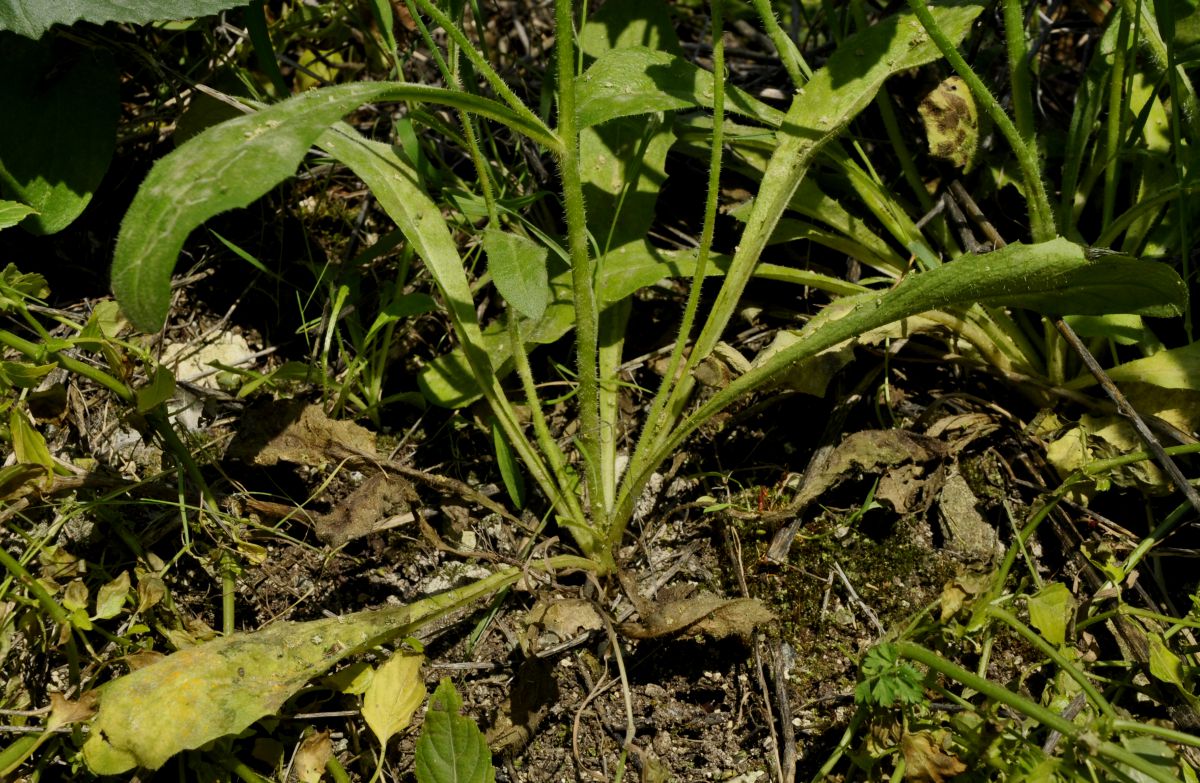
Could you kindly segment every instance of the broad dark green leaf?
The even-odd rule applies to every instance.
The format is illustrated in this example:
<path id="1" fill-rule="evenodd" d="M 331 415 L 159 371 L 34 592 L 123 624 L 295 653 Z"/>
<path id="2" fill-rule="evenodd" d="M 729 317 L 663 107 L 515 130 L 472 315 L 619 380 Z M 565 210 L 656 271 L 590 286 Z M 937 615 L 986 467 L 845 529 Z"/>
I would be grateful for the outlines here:
<path id="1" fill-rule="evenodd" d="M 0 33 L 0 101 L 5 117 L 0 124 L 0 195 L 18 200 L 32 207 L 38 214 L 27 217 L 21 225 L 37 234 L 50 234 L 65 228 L 86 208 L 107 169 L 115 148 L 118 113 L 118 74 L 110 56 L 101 49 L 82 50 L 60 41 L 33 42 L 10 33 Z"/>
<path id="2" fill-rule="evenodd" d="M 0 30 L 10 30 L 30 38 L 38 38 L 53 24 L 71 24 L 80 20 L 102 24 L 110 21 L 139 24 L 163 20 L 177 20 L 208 15 L 244 4 L 247 0 L 0 0 Z"/>
<path id="3" fill-rule="evenodd" d="M 491 762 L 491 752 L 483 734 L 472 720 L 461 715 L 462 702 L 449 678 L 443 678 L 430 701 L 421 735 L 416 744 L 415 764 L 418 783 L 494 783 L 495 771 Z"/>
<path id="4" fill-rule="evenodd" d="M 509 305 L 526 318 L 537 320 L 544 314 L 551 297 L 547 269 L 547 248 L 523 236 L 490 227 L 483 234 L 483 245 L 488 261 L 488 267 L 497 290 Z"/>

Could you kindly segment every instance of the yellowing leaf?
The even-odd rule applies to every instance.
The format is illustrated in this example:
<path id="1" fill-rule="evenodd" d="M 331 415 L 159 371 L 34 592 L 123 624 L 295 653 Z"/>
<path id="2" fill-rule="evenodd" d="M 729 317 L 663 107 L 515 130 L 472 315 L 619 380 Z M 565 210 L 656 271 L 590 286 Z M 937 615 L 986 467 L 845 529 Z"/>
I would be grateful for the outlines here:
<path id="1" fill-rule="evenodd" d="M 33 426 L 29 419 L 21 410 L 14 406 L 10 409 L 9 424 L 15 456 L 18 463 L 41 465 L 51 472 L 55 465 L 44 438 Z"/>
<path id="2" fill-rule="evenodd" d="M 397 653 L 378 668 L 365 693 L 362 714 L 368 725 L 384 747 L 390 738 L 409 726 L 413 713 L 426 697 L 426 690 L 419 671 L 425 657 L 419 655 Z"/>
<path id="3" fill-rule="evenodd" d="M 414 604 L 301 623 L 279 623 L 256 632 L 236 634 L 183 649 L 100 687 L 99 709 L 83 748 L 84 761 L 95 774 L 116 775 L 137 767 L 156 769 L 178 752 L 199 747 L 219 737 L 239 733 L 264 716 L 276 713 L 281 705 L 310 680 L 321 675 L 348 656 L 412 633 L 420 626 L 516 582 L 521 570 L 510 567 L 469 585 L 426 598 Z"/>

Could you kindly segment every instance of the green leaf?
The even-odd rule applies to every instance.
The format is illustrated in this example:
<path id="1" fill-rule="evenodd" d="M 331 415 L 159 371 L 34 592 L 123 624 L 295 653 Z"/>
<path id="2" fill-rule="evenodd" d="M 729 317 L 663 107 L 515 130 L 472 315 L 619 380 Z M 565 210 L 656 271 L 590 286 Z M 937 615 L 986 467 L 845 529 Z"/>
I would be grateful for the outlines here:
<path id="1" fill-rule="evenodd" d="M 21 362 L 0 361 L 0 376 L 12 385 L 21 388 L 31 389 L 39 385 L 43 378 L 59 366 L 57 364 L 33 365 Z"/>
<path id="2" fill-rule="evenodd" d="M 1149 650 L 1149 669 L 1151 674 L 1161 681 L 1183 687 L 1185 686 L 1183 660 L 1169 648 L 1161 635 L 1156 633 L 1147 635 Z"/>
<path id="3" fill-rule="evenodd" d="M 699 68 L 681 57 L 662 51 L 637 46 L 610 50 L 605 53 L 577 79 L 577 120 L 581 128 L 597 125 L 619 117 L 665 111 L 702 107 L 711 108 L 714 88 L 712 74 Z M 758 101 L 740 89 L 728 86 L 726 90 L 726 110 L 775 126 L 781 124 L 783 113 Z"/>
<path id="4" fill-rule="evenodd" d="M 130 590 L 131 581 L 128 571 L 123 571 L 119 576 L 110 582 L 100 587 L 97 595 L 94 619 L 109 619 L 118 615 L 123 609 Z"/>
<path id="5" fill-rule="evenodd" d="M 507 303 L 525 317 L 536 320 L 543 315 L 550 299 L 550 293 L 546 263 L 547 248 L 523 236 L 488 227 L 483 236 L 483 245 L 494 284 Z"/>
<path id="6" fill-rule="evenodd" d="M 691 278 L 695 273 L 696 251 L 674 251 L 655 248 L 643 239 L 622 246 L 608 253 L 601 261 L 599 271 L 599 298 L 605 307 L 661 280 L 669 278 Z M 461 348 L 439 357 L 423 367 L 417 381 L 427 400 L 441 407 L 462 407 L 478 397 L 480 393 Z M 553 299 L 544 316 L 535 324 L 523 327 L 523 335 L 529 344 L 547 344 L 559 339 L 574 327 L 574 313 L 569 292 L 571 270 L 550 257 L 552 275 L 550 281 Z M 858 293 L 863 287 L 818 273 L 761 262 L 754 268 L 754 275 L 762 279 L 813 287 L 839 294 Z M 501 375 L 506 371 L 510 355 L 509 339 L 501 325 L 482 331 L 482 344 Z M 731 260 L 728 256 L 711 256 L 705 273 L 709 276 L 722 275 L 729 267 Z"/>
<path id="7" fill-rule="evenodd" d="M 99 708 L 83 748 L 84 762 L 97 774 L 116 775 L 138 766 L 155 770 L 176 753 L 201 746 L 221 736 L 240 733 L 261 717 L 273 714 L 309 680 L 324 673 L 344 658 L 414 632 L 423 625 L 516 582 L 521 572 L 516 569 L 506 569 L 471 585 L 424 599 L 413 604 L 301 623 L 281 622 L 252 633 L 239 633 L 179 651 L 100 687 Z"/>
<path id="8" fill-rule="evenodd" d="M 666 158 L 675 140 L 669 115 L 664 122 L 653 118 L 627 117 L 580 131 L 580 172 L 583 183 L 589 231 L 599 240 L 601 254 L 630 243 L 643 241 L 655 217 L 656 202 L 666 180 Z"/>
<path id="9" fill-rule="evenodd" d="M 110 56 L 100 48 L 64 52 L 62 43 L 33 42 L 9 33 L 0 33 L 0 105 L 4 106 L 4 122 L 0 123 L 0 194 L 23 201 L 38 213 L 27 217 L 22 225 L 37 234 L 50 234 L 65 228 L 85 209 L 105 173 L 115 148 L 119 111 L 117 71 Z M 54 5 L 50 3 L 29 3 L 31 9 Z"/>
<path id="10" fill-rule="evenodd" d="M 15 406 L 10 409 L 9 416 L 9 426 L 12 439 L 14 454 L 18 463 L 39 465 L 45 467 L 51 473 L 54 469 L 55 463 L 49 451 L 44 438 L 33 426 L 31 422 L 21 410 Z"/>
<path id="11" fill-rule="evenodd" d="M 177 20 L 208 15 L 244 4 L 246 0 L 0 0 L 0 29 L 13 31 L 29 38 L 38 38 L 53 24 L 71 24 L 80 20 L 103 24 L 109 21 L 138 24 L 163 20 Z"/>
<path id="12" fill-rule="evenodd" d="M 420 738 L 416 743 L 415 764 L 418 783 L 494 783 L 495 771 L 491 762 L 491 753 L 484 736 L 474 722 L 460 714 L 462 703 L 451 681 L 444 677 L 431 699 Z"/>
<path id="13" fill-rule="evenodd" d="M 4 200 L 0 200 L 0 229 L 8 228 L 18 224 L 26 217 L 32 214 L 36 214 L 36 210 L 20 202 Z"/>
<path id="14" fill-rule="evenodd" d="M 641 46 L 674 54 L 683 54 L 674 26 L 670 8 L 663 0 L 607 0 L 599 9 L 589 17 L 579 34 L 579 46 L 587 57 L 598 58 L 609 50 Z"/>
<path id="15" fill-rule="evenodd" d="M 923 312 L 979 303 L 997 306 L 1013 305 L 1053 313 L 1067 312 L 1085 314 L 1120 311 L 1159 316 L 1180 315 L 1187 299 L 1181 278 L 1165 264 L 1140 261 L 1112 254 L 1096 255 L 1067 240 L 1060 238 L 1030 245 L 1017 244 L 983 255 L 964 257 L 922 273 L 910 274 L 888 291 L 869 292 L 845 299 L 848 311 L 839 318 L 814 317 L 800 333 L 800 339 L 764 363 L 737 378 L 689 416 L 644 462 L 657 466 L 690 434 L 720 410 L 782 376 L 795 364 L 826 349 L 880 327 Z M 649 477 L 642 471 L 631 486 Z"/>
<path id="16" fill-rule="evenodd" d="M 460 92 L 418 85 L 367 82 L 312 90 L 249 115 L 240 116 L 203 131 L 157 162 L 138 191 L 122 223 L 115 252 L 112 275 L 113 290 L 133 325 L 146 331 L 156 331 L 165 320 L 170 300 L 170 277 L 182 245 L 192 230 L 208 219 L 227 210 L 247 206 L 294 172 L 312 145 L 343 116 L 364 103 L 392 100 L 426 101 L 446 104 L 498 120 L 552 149 L 558 146 L 557 139 L 543 127 L 516 115 L 499 103 Z"/>
<path id="17" fill-rule="evenodd" d="M 524 508 L 525 499 L 525 485 L 524 476 L 519 464 L 502 430 L 493 419 L 492 426 L 492 433 L 497 462 L 505 486 L 510 498 L 518 509 Z"/>
<path id="18" fill-rule="evenodd" d="M 1066 631 L 1075 610 L 1075 601 L 1069 590 L 1064 584 L 1056 582 L 1047 585 L 1028 599 L 1028 609 L 1031 623 L 1047 641 L 1056 646 L 1062 646 L 1066 640 Z"/>
<path id="19" fill-rule="evenodd" d="M 378 667 L 365 692 L 362 713 L 367 724 L 385 748 L 390 738 L 409 726 L 414 713 L 426 696 L 426 689 L 419 673 L 425 656 L 399 652 Z"/>
<path id="20" fill-rule="evenodd" d="M 173 373 L 163 365 L 156 365 L 150 383 L 136 391 L 136 408 L 139 413 L 146 413 L 171 398 L 174 393 L 176 385 L 176 380 Z"/>

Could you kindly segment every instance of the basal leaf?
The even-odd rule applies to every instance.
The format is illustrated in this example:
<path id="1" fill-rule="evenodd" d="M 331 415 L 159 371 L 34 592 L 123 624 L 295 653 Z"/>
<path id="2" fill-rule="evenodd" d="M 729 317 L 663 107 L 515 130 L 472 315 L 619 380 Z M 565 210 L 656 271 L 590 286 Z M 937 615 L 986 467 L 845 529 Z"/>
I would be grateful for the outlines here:
<path id="1" fill-rule="evenodd" d="M 0 106 L 4 106 L 4 120 L 0 125 L 0 196 L 19 199 L 38 213 L 25 219 L 23 226 L 36 234 L 50 234 L 65 228 L 85 209 L 107 169 L 115 148 L 118 114 L 118 74 L 110 56 L 99 48 L 66 50 L 61 42 L 33 42 L 10 33 L 0 33 Z M 38 8 L 50 4 L 34 3 Z"/>
<path id="2" fill-rule="evenodd" d="M 702 423 L 734 401 L 780 377 L 799 361 L 874 329 L 923 312 L 977 303 L 999 306 L 1012 305 L 1053 313 L 1071 312 L 1085 314 L 1123 311 L 1156 316 L 1180 315 L 1187 299 L 1184 283 L 1168 265 L 1109 254 L 1096 255 L 1062 238 L 1032 245 L 1018 244 L 984 255 L 966 256 L 923 273 L 911 274 L 890 290 L 864 293 L 847 299 L 848 312 L 839 319 L 814 319 L 800 334 L 801 338 L 768 361 L 737 378 L 688 417 L 645 461 L 657 465 Z M 641 472 L 631 486 L 637 487 L 649 476 Z"/>
<path id="3" fill-rule="evenodd" d="M 1161 635 L 1156 633 L 1148 635 L 1149 653 L 1149 669 L 1152 675 L 1161 681 L 1184 687 L 1185 683 L 1184 676 L 1184 665 L 1182 659 L 1169 648 Z"/>
<path id="4" fill-rule="evenodd" d="M 524 476 L 519 463 L 499 425 L 493 420 L 492 425 L 493 443 L 499 469 L 508 495 L 518 509 L 524 508 L 526 491 Z"/>
<path id="5" fill-rule="evenodd" d="M 53 24 L 71 24 L 80 20 L 101 24 L 112 22 L 142 24 L 153 21 L 176 20 L 209 15 L 244 4 L 246 0 L 0 0 L 0 29 L 13 31 L 29 38 L 38 38 Z"/>
<path id="6" fill-rule="evenodd" d="M 367 724 L 385 748 L 390 738 L 409 726 L 412 716 L 426 696 L 426 689 L 419 673 L 425 656 L 399 652 L 390 658 L 377 669 L 365 692 L 362 713 Z"/>
<path id="7" fill-rule="evenodd" d="M 495 771 L 491 762 L 491 753 L 484 736 L 474 722 L 460 714 L 462 703 L 450 679 L 444 678 L 432 697 L 426 715 L 422 733 L 416 744 L 415 764 L 418 783 L 494 783 Z"/>
<path id="8" fill-rule="evenodd" d="M 534 320 L 541 318 L 550 300 L 550 292 L 546 262 L 548 248 L 523 236 L 493 228 L 484 231 L 483 245 L 494 284 L 507 303 L 525 317 Z"/>
<path id="9" fill-rule="evenodd" d="M 119 774 L 139 766 L 155 770 L 174 754 L 199 747 L 219 737 L 240 732 L 260 718 L 274 713 L 311 678 L 321 675 L 345 657 L 405 635 L 425 624 L 515 582 L 521 573 L 516 569 L 506 569 L 468 586 L 424 599 L 414 604 L 301 623 L 280 622 L 257 632 L 236 634 L 179 651 L 102 686 L 99 691 L 99 709 L 82 751 L 88 767 L 97 774 Z"/>
<path id="10" fill-rule="evenodd" d="M 580 170 L 587 210 L 588 229 L 600 243 L 601 252 L 606 253 L 629 243 L 643 241 L 654 219 L 657 200 L 667 178 L 665 168 L 666 158 L 675 140 L 670 115 L 664 121 L 635 117 L 626 117 L 598 126 L 584 129 L 580 135 Z"/>
<path id="11" fill-rule="evenodd" d="M 238 117 L 203 131 L 157 162 L 138 191 L 122 224 L 115 252 L 112 276 L 113 288 L 131 322 L 143 330 L 156 331 L 165 320 L 170 298 L 170 278 L 177 256 L 190 232 L 210 217 L 230 209 L 247 206 L 296 170 L 311 145 L 344 115 L 363 103 L 388 100 L 426 101 L 451 105 L 500 121 L 552 148 L 558 143 L 551 133 L 494 102 L 465 93 L 424 86 L 382 82 L 341 85 L 307 92 L 249 115 Z"/>

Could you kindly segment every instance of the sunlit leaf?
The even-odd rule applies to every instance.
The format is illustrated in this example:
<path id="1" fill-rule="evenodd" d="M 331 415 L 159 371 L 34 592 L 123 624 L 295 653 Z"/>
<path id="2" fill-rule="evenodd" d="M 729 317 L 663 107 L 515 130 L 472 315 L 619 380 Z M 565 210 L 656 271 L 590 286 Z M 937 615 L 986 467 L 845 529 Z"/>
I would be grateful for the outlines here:
<path id="1" fill-rule="evenodd" d="M 35 214 L 36 210 L 29 206 L 18 202 L 5 200 L 0 200 L 0 229 L 8 228 L 18 224 L 26 217 L 31 214 Z"/>
<path id="2" fill-rule="evenodd" d="M 99 709 L 83 748 L 85 763 L 96 774 L 119 774 L 139 766 L 154 770 L 179 751 L 197 748 L 221 736 L 239 733 L 260 718 L 274 713 L 309 680 L 322 674 L 345 658 L 410 633 L 425 624 L 515 582 L 521 573 L 516 569 L 506 569 L 466 587 L 449 591 L 408 605 L 301 623 L 280 622 L 256 632 L 236 634 L 183 649 L 103 685 L 99 691 Z"/>
<path id="3" fill-rule="evenodd" d="M 41 465 L 51 472 L 54 468 L 55 463 L 42 434 L 36 430 L 23 411 L 15 406 L 10 409 L 9 418 L 9 425 L 15 457 L 18 463 Z"/>
<path id="4" fill-rule="evenodd" d="M 378 667 L 365 692 L 362 711 L 363 717 L 382 746 L 386 746 L 389 739 L 409 726 L 412 716 L 426 696 L 426 689 L 419 673 L 425 656 L 399 652 Z"/>
<path id="5" fill-rule="evenodd" d="M 463 92 L 410 84 L 364 82 L 313 90 L 253 113 L 235 118 L 201 132 L 156 163 L 138 191 L 121 226 L 113 262 L 112 286 L 131 322 L 145 331 L 156 331 L 165 320 L 170 300 L 170 277 L 183 243 L 192 230 L 214 215 L 250 204 L 295 171 L 312 144 L 343 116 L 362 104 L 387 100 L 407 100 L 443 103 L 495 119 L 552 148 L 558 141 L 542 126 L 518 116 L 498 103 Z"/>

